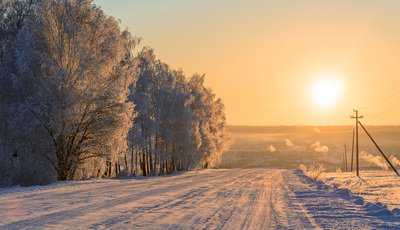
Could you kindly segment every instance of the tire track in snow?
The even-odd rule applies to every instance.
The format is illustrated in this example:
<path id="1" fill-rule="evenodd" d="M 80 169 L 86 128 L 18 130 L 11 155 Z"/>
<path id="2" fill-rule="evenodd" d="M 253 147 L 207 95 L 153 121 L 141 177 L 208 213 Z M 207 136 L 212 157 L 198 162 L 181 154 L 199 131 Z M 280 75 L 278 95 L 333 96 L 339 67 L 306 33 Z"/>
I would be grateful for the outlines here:
<path id="1" fill-rule="evenodd" d="M 132 177 L 132 179 L 112 179 L 98 180 L 93 182 L 89 181 L 71 182 L 71 184 L 57 184 L 56 187 L 52 187 L 46 188 L 46 186 L 41 187 L 41 186 L 26 187 L 28 191 L 19 191 L 11 193 L 6 193 L 0 198 L 0 202 L 5 205 L 12 203 L 8 197 L 10 194 L 13 198 L 22 199 L 30 199 L 32 198 L 39 199 L 42 197 L 46 197 L 50 194 L 56 194 L 60 196 L 65 196 L 81 194 L 86 194 L 99 189 L 100 188 L 110 188 L 111 190 L 122 183 L 126 182 L 135 186 L 145 185 L 148 186 L 157 186 L 159 187 L 163 185 L 160 181 L 165 178 L 169 178 L 169 182 L 182 181 L 193 179 L 197 180 L 203 177 L 211 176 L 209 175 L 199 174 L 193 173 L 173 176 L 169 175 L 157 177 L 137 177 L 139 178 Z"/>
<path id="2" fill-rule="evenodd" d="M 150 189 L 146 188 L 145 191 L 133 192 L 129 192 L 127 196 L 125 195 L 120 197 L 112 198 L 102 201 L 89 204 L 81 204 L 80 206 L 59 211 L 56 206 L 52 207 L 58 211 L 44 214 L 44 215 L 19 221 L 12 223 L 8 223 L 4 225 L 0 225 L 1 228 L 12 229 L 20 229 L 26 227 L 36 226 L 40 228 L 49 223 L 53 225 L 65 220 L 84 215 L 88 213 L 97 211 L 98 210 L 106 210 L 114 206 L 123 205 L 136 200 L 139 200 L 147 196 L 155 195 L 160 192 L 171 190 L 173 191 L 187 187 L 193 184 L 193 181 L 189 180 L 183 180 L 182 182 L 171 185 L 162 186 L 162 183 L 159 184 L 162 188 L 154 188 Z M 224 177 L 231 172 L 223 171 L 220 173 L 215 173 L 210 175 L 206 175 L 210 173 L 201 174 L 196 180 L 202 180 L 217 181 Z M 111 189 L 112 192 L 117 193 L 121 186 L 117 187 L 111 187 L 105 184 L 107 189 Z M 105 193 L 99 187 L 96 194 L 101 196 Z M 127 185 L 129 191 L 132 189 L 131 185 Z M 157 187 L 156 183 L 153 187 Z M 58 197 L 51 197 L 56 199 Z"/>
<path id="3" fill-rule="evenodd" d="M 274 186 L 274 195 L 270 198 L 274 201 L 271 201 L 273 209 L 273 216 L 275 224 L 275 228 L 280 229 L 284 229 L 291 228 L 291 226 L 296 226 L 296 229 L 319 229 L 319 226 L 315 223 L 314 219 L 310 216 L 305 208 L 299 203 L 295 202 L 294 198 L 295 194 L 288 187 L 294 182 L 286 175 L 293 173 L 288 171 L 280 171 L 279 177 L 280 183 L 271 184 L 271 186 Z"/>
<path id="4" fill-rule="evenodd" d="M 47 190 L 46 187 L 31 191 L 30 187 L 27 187 L 28 191 L 18 192 L 4 195 L 0 200 L 0 204 L 6 206 L 21 202 L 25 200 L 38 201 L 43 201 L 45 197 L 47 199 L 55 197 L 67 203 L 69 199 L 73 197 L 75 198 L 71 203 L 85 203 L 90 196 L 101 190 L 103 196 L 108 196 L 113 197 L 116 192 L 116 188 L 125 190 L 118 192 L 132 192 L 128 191 L 133 187 L 145 185 L 147 190 L 155 188 L 161 189 L 169 184 L 162 183 L 164 178 L 168 178 L 168 183 L 175 183 L 175 181 L 186 184 L 188 179 L 196 178 L 198 180 L 207 178 L 211 178 L 219 176 L 218 174 L 205 175 L 205 173 L 197 175 L 193 173 L 187 175 L 169 176 L 153 177 L 145 178 L 137 180 L 136 178 L 119 180 L 115 179 L 107 179 L 103 181 L 80 185 L 82 184 L 75 185 L 75 183 L 77 182 L 71 182 L 73 185 L 66 184 L 66 186 L 56 185 L 56 188 L 49 187 Z M 34 211 L 36 213 L 41 211 L 45 211 L 50 208 L 54 208 L 54 204 L 45 204 L 41 203 L 40 208 L 36 207 Z"/>
<path id="5" fill-rule="evenodd" d="M 105 228 L 116 229 L 266 229 L 317 229 L 321 228 L 336 229 L 348 229 L 352 227 L 362 227 L 366 229 L 395 226 L 395 223 L 385 223 L 378 218 L 369 216 L 364 207 L 353 203 L 337 194 L 326 190 L 319 190 L 315 184 L 306 181 L 292 171 L 265 169 L 236 169 L 207 171 L 194 175 L 180 175 L 172 177 L 160 177 L 153 179 L 136 181 L 132 180 L 108 181 L 96 186 L 84 185 L 80 187 L 83 191 L 73 192 L 77 189 L 73 186 L 59 186 L 57 192 L 51 189 L 32 197 L 29 190 L 15 194 L 9 193 L 0 200 L 0 229 L 21 229 L 25 228 L 34 229 L 69 229 L 84 228 L 101 229 Z M 4 204 L 9 205 L 12 199 L 20 201 L 18 208 L 23 211 L 19 216 L 4 216 Z M 42 204 L 49 209 L 45 210 L 41 209 Z M 36 210 L 38 213 L 29 213 Z"/>
<path id="6" fill-rule="evenodd" d="M 122 215 L 110 218 L 98 224 L 93 225 L 96 227 L 107 227 L 119 228 L 119 222 L 128 222 L 132 223 L 132 219 L 135 222 L 141 222 L 141 225 L 147 226 L 151 226 L 151 223 L 155 221 L 160 222 L 171 214 L 170 213 L 177 209 L 189 209 L 194 206 L 199 202 L 199 197 L 204 197 L 211 198 L 207 192 L 218 186 L 218 180 L 209 180 L 193 184 L 194 186 L 187 189 L 186 187 L 176 191 L 165 199 L 163 199 L 157 202 L 152 201 L 149 205 L 144 204 L 141 206 L 136 204 L 134 209 Z M 238 175 L 227 177 L 229 180 L 223 183 L 231 185 L 237 184 L 236 179 L 248 175 L 240 175 L 236 172 Z M 166 194 L 160 194 L 160 196 L 166 196 Z"/>
<path id="7" fill-rule="evenodd" d="M 265 229 L 269 226 L 273 225 L 270 218 L 270 210 L 272 207 L 272 203 L 267 204 L 267 200 L 270 200 L 272 191 L 271 190 L 272 186 L 267 186 L 271 184 L 271 178 L 275 177 L 276 173 L 275 173 L 271 175 L 268 175 L 267 179 L 262 177 L 263 181 L 258 188 L 254 194 L 254 199 L 249 207 L 251 210 L 247 213 L 244 224 L 242 225 L 242 229 Z"/>

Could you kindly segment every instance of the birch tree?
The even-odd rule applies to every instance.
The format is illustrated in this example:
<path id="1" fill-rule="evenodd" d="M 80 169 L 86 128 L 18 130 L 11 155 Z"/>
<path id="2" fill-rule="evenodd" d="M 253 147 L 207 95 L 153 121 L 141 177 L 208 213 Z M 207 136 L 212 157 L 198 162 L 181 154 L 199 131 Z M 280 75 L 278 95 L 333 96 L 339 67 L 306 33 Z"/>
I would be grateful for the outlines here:
<path id="1" fill-rule="evenodd" d="M 139 72 L 137 81 L 133 88 L 131 98 L 135 106 L 134 124 L 130 134 L 131 152 L 135 148 L 136 158 L 140 159 L 139 167 L 136 163 L 136 168 L 140 167 L 143 175 L 151 175 L 169 173 L 178 170 L 186 170 L 194 168 L 213 167 L 218 165 L 221 154 L 226 148 L 225 121 L 224 107 L 221 100 L 215 98 L 215 94 L 209 89 L 204 86 L 204 75 L 195 74 L 192 78 L 187 79 L 182 71 L 173 70 L 166 64 L 156 58 L 153 50 L 146 48 L 138 54 Z"/>
<path id="2" fill-rule="evenodd" d="M 43 0 L 38 4 L 34 15 L 18 36 L 18 73 L 18 81 L 29 91 L 26 103 L 26 111 L 30 113 L 39 126 L 46 131 L 48 139 L 52 144 L 54 154 L 45 155 L 57 172 L 58 180 L 66 180 L 73 179 L 78 167 L 94 158 L 105 157 L 111 162 L 115 162 L 118 151 L 126 146 L 125 139 L 133 107 L 130 103 L 126 101 L 133 62 L 132 57 L 129 53 L 135 44 L 127 31 L 121 32 L 119 25 L 115 19 L 104 14 L 104 12 L 89 0 Z"/>

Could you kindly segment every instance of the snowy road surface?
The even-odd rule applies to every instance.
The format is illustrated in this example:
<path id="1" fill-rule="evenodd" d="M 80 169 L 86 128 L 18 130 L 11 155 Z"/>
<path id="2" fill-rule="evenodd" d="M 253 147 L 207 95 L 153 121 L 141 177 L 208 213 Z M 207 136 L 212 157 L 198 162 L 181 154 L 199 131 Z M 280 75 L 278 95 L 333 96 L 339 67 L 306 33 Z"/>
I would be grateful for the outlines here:
<path id="1" fill-rule="evenodd" d="M 332 191 L 326 187 L 313 183 L 298 172 L 293 171 L 266 169 L 234 169 L 232 170 L 207 170 L 191 172 L 172 176 L 135 179 L 111 180 L 101 180 L 61 183 L 40 187 L 0 189 L 0 229 L 102 229 L 106 228 L 117 229 L 378 229 L 399 228 L 400 224 L 398 217 L 381 210 L 372 209 L 345 192 Z"/>

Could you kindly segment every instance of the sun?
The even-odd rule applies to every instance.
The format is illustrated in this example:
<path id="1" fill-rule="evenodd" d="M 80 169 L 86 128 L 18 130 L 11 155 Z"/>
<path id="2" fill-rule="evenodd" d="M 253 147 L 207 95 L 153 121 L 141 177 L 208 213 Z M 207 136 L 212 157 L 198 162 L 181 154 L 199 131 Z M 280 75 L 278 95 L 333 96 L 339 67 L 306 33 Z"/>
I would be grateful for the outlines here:
<path id="1" fill-rule="evenodd" d="M 314 83 L 311 88 L 311 94 L 314 101 L 319 107 L 324 108 L 328 108 L 335 104 L 341 96 L 345 88 L 345 85 L 343 81 L 338 78 L 321 78 Z"/>

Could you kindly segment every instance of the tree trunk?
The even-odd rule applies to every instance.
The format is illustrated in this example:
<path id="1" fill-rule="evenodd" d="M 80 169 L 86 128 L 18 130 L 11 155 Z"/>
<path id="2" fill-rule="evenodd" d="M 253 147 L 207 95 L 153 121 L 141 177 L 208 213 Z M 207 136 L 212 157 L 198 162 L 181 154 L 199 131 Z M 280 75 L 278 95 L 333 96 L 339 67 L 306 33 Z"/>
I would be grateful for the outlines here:
<path id="1" fill-rule="evenodd" d="M 153 159 L 152 154 L 153 156 L 152 151 L 153 153 L 152 146 L 152 139 L 150 136 L 149 141 L 148 156 L 148 166 L 149 172 L 148 170 L 149 175 L 153 175 Z"/>
<path id="2" fill-rule="evenodd" d="M 171 172 L 172 172 L 176 171 L 176 167 L 175 158 L 173 155 L 172 160 L 172 167 Z"/>
<path id="3" fill-rule="evenodd" d="M 142 162 L 141 160 L 142 167 L 141 165 L 142 170 L 142 174 L 143 176 L 147 176 L 147 172 L 146 167 L 147 167 L 146 160 L 145 151 L 143 151 L 142 154 Z"/>
<path id="4" fill-rule="evenodd" d="M 119 164 L 118 159 L 115 163 L 115 175 L 117 176 L 119 173 Z"/>
<path id="5" fill-rule="evenodd" d="M 186 167 L 186 171 L 188 171 L 190 167 L 190 159 L 188 159 L 188 162 Z"/>
<path id="6" fill-rule="evenodd" d="M 155 140 L 154 156 L 154 160 L 153 169 L 154 175 L 157 175 L 157 160 L 158 144 L 158 135 L 156 131 Z"/>
<path id="7" fill-rule="evenodd" d="M 112 163 L 110 160 L 108 163 L 108 177 L 111 177 L 112 173 Z"/>
<path id="8" fill-rule="evenodd" d="M 150 171 L 150 164 L 149 160 L 150 162 L 150 158 L 149 156 L 150 154 L 148 146 L 146 148 L 146 175 L 149 175 Z"/>
<path id="9" fill-rule="evenodd" d="M 130 164 L 131 162 L 130 175 L 133 175 L 133 161 L 134 149 L 132 146 L 131 153 L 131 160 Z M 137 160 L 137 156 L 136 154 L 136 158 Z"/>
<path id="10" fill-rule="evenodd" d="M 139 152 L 138 154 L 138 148 L 136 148 L 135 155 L 135 166 L 134 175 L 135 177 L 138 173 L 139 166 L 138 163 L 138 156 Z M 132 153 L 133 155 L 133 152 Z"/>
<path id="11" fill-rule="evenodd" d="M 68 170 L 67 160 L 68 154 L 65 154 L 63 146 L 62 136 L 58 136 L 57 141 L 54 141 L 55 149 L 56 147 L 57 165 L 57 177 L 58 181 L 63 181 L 68 180 L 68 174 L 69 168 Z"/>
<path id="12" fill-rule="evenodd" d="M 101 176 L 101 170 L 100 167 L 97 171 L 97 173 L 96 178 L 100 178 Z"/>
<path id="13" fill-rule="evenodd" d="M 59 181 L 64 181 L 68 179 L 68 173 L 65 166 L 61 164 L 58 164 L 57 179 Z"/>
<path id="14" fill-rule="evenodd" d="M 168 156 L 166 156 L 165 163 L 165 168 L 166 174 L 169 174 L 169 170 L 168 161 Z"/>
<path id="15" fill-rule="evenodd" d="M 180 171 L 182 170 L 181 164 L 182 166 L 182 162 L 181 158 L 178 162 L 177 170 Z"/>
<path id="16" fill-rule="evenodd" d="M 124 170 L 126 173 L 127 174 L 129 170 L 128 169 L 127 156 L 127 152 L 125 152 L 124 157 L 125 169 Z"/>

